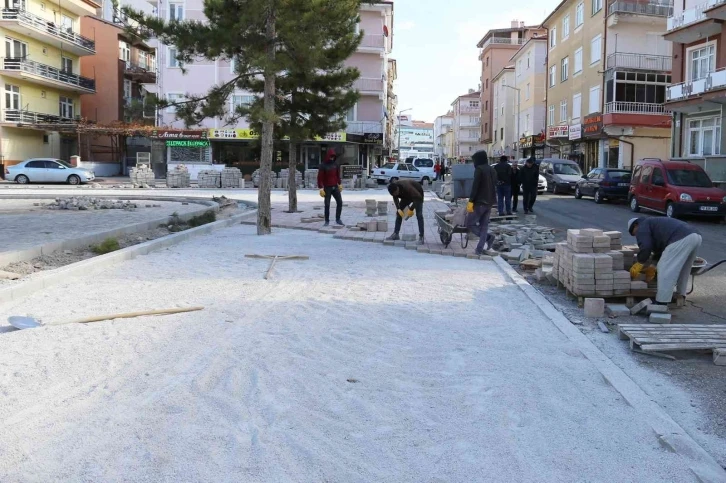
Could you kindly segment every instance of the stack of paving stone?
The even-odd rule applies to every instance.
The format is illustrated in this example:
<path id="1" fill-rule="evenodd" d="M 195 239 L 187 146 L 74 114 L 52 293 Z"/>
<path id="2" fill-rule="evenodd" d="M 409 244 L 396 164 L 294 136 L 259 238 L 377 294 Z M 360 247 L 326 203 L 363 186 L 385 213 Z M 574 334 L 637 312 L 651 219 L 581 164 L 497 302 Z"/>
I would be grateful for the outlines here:
<path id="1" fill-rule="evenodd" d="M 609 237 L 611 242 L 610 249 L 613 250 L 620 250 L 623 248 L 622 243 L 622 233 L 617 231 L 609 231 L 604 233 L 604 235 Z"/>
<path id="2" fill-rule="evenodd" d="M 199 188 L 219 188 L 221 185 L 221 172 L 214 170 L 202 170 L 198 173 L 197 182 Z"/>
<path id="3" fill-rule="evenodd" d="M 374 199 L 367 199 L 366 201 L 365 199 L 366 207 L 366 215 L 370 217 L 376 216 L 377 214 L 377 201 Z"/>
<path id="4" fill-rule="evenodd" d="M 224 168 L 221 174 L 221 188 L 244 188 L 244 182 L 242 178 L 241 171 L 237 168 Z"/>
<path id="5" fill-rule="evenodd" d="M 280 187 L 284 189 L 288 189 L 289 183 L 289 169 L 281 169 L 279 176 L 279 183 Z M 303 186 L 303 175 L 301 171 L 296 171 L 295 176 L 296 183 L 296 187 L 300 187 Z"/>
<path id="6" fill-rule="evenodd" d="M 167 180 L 166 178 L 167 187 L 172 188 L 186 188 L 190 187 L 190 175 L 187 168 L 182 165 L 178 165 L 173 169 L 168 171 L 167 174 Z"/>
<path id="7" fill-rule="evenodd" d="M 318 169 L 307 169 L 304 174 L 304 187 L 310 189 L 314 189 L 318 187 L 317 181 L 318 173 Z"/>
<path id="8" fill-rule="evenodd" d="M 130 177 L 133 187 L 136 188 L 142 187 L 143 188 L 147 188 L 155 186 L 155 177 L 153 171 L 148 165 L 144 164 L 130 169 Z"/>

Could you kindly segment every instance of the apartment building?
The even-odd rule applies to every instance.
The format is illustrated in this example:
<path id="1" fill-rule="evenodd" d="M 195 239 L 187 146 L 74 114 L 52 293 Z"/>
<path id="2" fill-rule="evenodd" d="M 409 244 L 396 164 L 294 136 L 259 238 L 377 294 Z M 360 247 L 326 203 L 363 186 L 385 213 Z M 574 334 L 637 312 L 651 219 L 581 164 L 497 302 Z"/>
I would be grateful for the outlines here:
<path id="1" fill-rule="evenodd" d="M 298 147 L 299 169 L 318 168 L 328 148 L 337 148 L 342 162 L 361 165 L 368 169 L 376 162 L 380 162 L 387 139 L 387 108 L 389 93 L 389 56 L 393 47 L 393 1 L 379 0 L 361 5 L 359 28 L 365 35 L 357 51 L 345 63 L 358 68 L 362 74 L 354 86 L 361 94 L 360 100 L 346 116 L 347 127 L 345 131 L 330 133 L 323 139 L 309 140 Z M 259 156 L 258 133 L 252 131 L 245 119 L 234 125 L 227 125 L 223 119 L 206 119 L 201 126 L 208 134 L 209 146 L 191 147 L 168 147 L 156 143 L 160 151 L 152 151 L 152 157 L 160 158 L 169 165 L 183 163 L 192 170 L 202 169 L 211 164 L 234 166 L 249 174 L 257 168 Z M 234 64 L 229 59 L 203 60 L 185 66 L 186 74 L 182 72 L 173 45 L 160 45 L 158 55 L 159 70 L 157 85 L 158 95 L 171 101 L 183 99 L 187 94 L 205 94 L 212 86 L 232 80 L 235 75 Z M 159 14 L 168 20 L 175 18 L 204 19 L 204 0 L 187 0 L 160 4 Z M 177 117 L 172 106 L 159 114 L 158 125 L 180 128 L 184 125 Z M 280 143 L 272 168 L 279 169 L 288 166 L 288 143 Z M 249 92 L 235 92 L 230 98 L 230 110 L 254 100 Z"/>
<path id="2" fill-rule="evenodd" d="M 670 158 L 688 160 L 703 167 L 715 183 L 726 184 L 726 140 L 723 135 L 724 113 L 723 106 L 726 100 L 726 33 L 723 29 L 723 22 L 726 18 L 726 2 L 717 0 L 703 1 L 686 0 L 677 2 L 672 15 L 667 21 L 666 40 L 673 43 L 673 58 L 672 85 L 667 88 L 666 108 L 673 112 L 672 141 L 670 149 Z"/>
<path id="3" fill-rule="evenodd" d="M 670 79 L 670 48 L 662 38 L 666 15 L 672 7 L 664 1 L 618 0 L 607 4 L 602 0 L 565 0 L 543 23 L 548 30 L 547 115 L 547 142 L 561 157 L 576 160 L 585 171 L 598 167 L 630 167 L 637 157 L 655 157 L 665 155 L 670 119 L 664 108 L 665 87 Z"/>
<path id="4" fill-rule="evenodd" d="M 434 159 L 434 124 L 422 121 L 410 120 L 411 121 L 401 122 L 400 129 L 400 159 L 412 158 L 423 158 Z"/>
<path id="5" fill-rule="evenodd" d="M 387 82 L 387 89 L 385 117 L 385 133 L 384 135 L 385 143 L 383 151 L 385 156 L 391 158 L 394 145 L 395 121 L 395 113 L 398 107 L 398 99 L 394 91 L 394 82 L 397 78 L 397 63 L 395 59 L 390 58 L 388 59 Z"/>
<path id="6" fill-rule="evenodd" d="M 470 89 L 467 94 L 457 97 L 451 105 L 454 116 L 453 127 L 454 140 L 453 143 L 453 158 L 463 161 L 471 157 L 473 153 L 485 148 L 480 141 L 481 123 L 480 115 L 481 111 L 480 92 Z"/>
<path id="7" fill-rule="evenodd" d="M 449 132 L 454 130 L 453 129 L 454 116 L 451 111 L 445 115 L 436 117 L 434 124 L 434 151 L 435 159 L 439 160 L 443 160 L 448 158 L 446 154 L 446 137 Z"/>
<path id="8" fill-rule="evenodd" d="M 546 127 L 546 115 L 547 111 L 546 102 L 547 52 L 548 44 L 547 37 L 533 37 L 528 40 L 512 58 L 514 69 L 515 88 L 518 95 L 518 102 L 513 113 L 517 126 L 518 141 L 517 157 L 530 157 L 534 148 L 535 155 L 540 158 L 544 157 L 544 134 Z"/>
<path id="9" fill-rule="evenodd" d="M 480 142 L 490 149 L 493 141 L 493 129 L 492 125 L 494 109 L 491 105 L 492 101 L 492 89 L 491 84 L 492 80 L 503 69 L 511 63 L 511 58 L 530 37 L 546 35 L 546 31 L 541 27 L 525 26 L 523 22 L 513 20 L 509 28 L 489 30 L 477 45 L 479 49 L 479 59 L 481 63 L 480 96 L 480 116 L 481 120 L 480 133 Z"/>
<path id="10" fill-rule="evenodd" d="M 511 156 L 515 155 L 519 138 L 516 125 L 516 112 L 518 105 L 518 96 L 515 84 L 515 70 L 513 65 L 503 68 L 492 80 L 493 138 L 489 154 L 496 159 L 502 155 Z"/>
<path id="11" fill-rule="evenodd" d="M 96 85 L 94 78 L 80 75 L 80 57 L 95 54 L 95 40 L 80 34 L 80 17 L 94 14 L 99 5 L 92 0 L 68 0 L 59 5 L 37 0 L 5 0 L 4 8 L 0 9 L 0 36 L 4 41 L 4 53 L 0 61 L 0 85 L 4 91 L 0 108 L 0 164 L 9 166 L 33 157 L 54 157 L 68 161 L 72 155 L 78 154 L 76 127 L 80 113 L 80 95 L 95 93 Z"/>

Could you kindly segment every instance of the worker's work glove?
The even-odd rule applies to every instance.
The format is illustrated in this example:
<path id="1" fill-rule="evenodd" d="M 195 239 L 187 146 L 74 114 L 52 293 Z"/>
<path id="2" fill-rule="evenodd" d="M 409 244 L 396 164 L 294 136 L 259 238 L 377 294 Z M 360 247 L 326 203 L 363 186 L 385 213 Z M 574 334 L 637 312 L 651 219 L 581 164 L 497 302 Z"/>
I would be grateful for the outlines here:
<path id="1" fill-rule="evenodd" d="M 631 267 L 630 271 L 631 279 L 635 280 L 640 275 L 644 268 L 644 265 L 640 263 L 636 263 Z"/>
<path id="2" fill-rule="evenodd" d="M 474 211 L 474 203 L 472 202 L 468 202 L 466 208 L 467 213 L 473 213 Z"/>
<path id="3" fill-rule="evenodd" d="M 646 278 L 646 282 L 649 283 L 655 279 L 657 274 L 657 268 L 654 266 L 649 266 L 643 270 L 644 275 L 645 274 Z"/>
<path id="4" fill-rule="evenodd" d="M 415 214 L 415 210 L 408 208 L 405 213 L 406 215 L 406 219 L 413 217 Z"/>
<path id="5" fill-rule="evenodd" d="M 319 193 L 321 197 L 325 198 L 326 194 L 324 189 L 320 189 Z"/>
<path id="6" fill-rule="evenodd" d="M 397 213 L 402 219 L 405 218 L 405 214 L 403 210 L 399 209 L 398 211 L 397 209 Z"/>
<path id="7" fill-rule="evenodd" d="M 343 191 L 343 185 L 341 184 L 342 185 L 338 185 L 338 189 L 340 193 L 341 192 Z"/>

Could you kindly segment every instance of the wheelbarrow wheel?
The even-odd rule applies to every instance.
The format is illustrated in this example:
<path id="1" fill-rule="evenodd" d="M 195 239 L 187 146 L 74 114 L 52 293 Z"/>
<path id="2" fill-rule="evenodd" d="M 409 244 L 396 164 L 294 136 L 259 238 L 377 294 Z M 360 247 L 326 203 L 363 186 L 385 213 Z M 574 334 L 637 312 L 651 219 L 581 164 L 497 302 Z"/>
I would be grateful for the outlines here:
<path id="1" fill-rule="evenodd" d="M 461 236 L 461 246 L 464 250 L 465 249 L 468 247 L 469 239 L 468 234 L 462 233 Z"/>
<path id="2" fill-rule="evenodd" d="M 452 239 L 452 235 L 442 231 L 440 233 L 440 237 L 441 241 L 444 246 L 444 248 L 448 248 L 449 245 Z"/>

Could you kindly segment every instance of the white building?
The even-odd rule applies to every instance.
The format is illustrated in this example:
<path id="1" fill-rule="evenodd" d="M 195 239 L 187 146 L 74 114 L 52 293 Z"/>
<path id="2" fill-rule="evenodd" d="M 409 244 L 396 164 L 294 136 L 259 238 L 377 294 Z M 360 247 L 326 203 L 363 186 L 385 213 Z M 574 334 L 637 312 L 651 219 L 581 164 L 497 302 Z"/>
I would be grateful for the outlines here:
<path id="1" fill-rule="evenodd" d="M 434 124 L 434 153 L 435 159 L 439 160 L 446 159 L 446 134 L 450 132 L 453 128 L 454 118 L 453 112 L 450 112 L 445 115 L 436 118 Z"/>
<path id="2" fill-rule="evenodd" d="M 452 104 L 452 109 L 454 116 L 453 126 L 454 134 L 454 142 L 453 151 L 454 157 L 461 161 L 471 157 L 477 151 L 483 149 L 483 145 L 480 142 L 481 111 L 480 104 L 480 92 L 470 89 L 467 94 L 457 97 Z"/>
<path id="3" fill-rule="evenodd" d="M 518 125 L 518 133 L 521 137 L 525 137 L 539 134 L 545 131 L 546 125 L 546 75 L 547 53 L 547 38 L 537 37 L 528 40 L 526 44 L 513 56 L 512 61 L 515 68 L 515 87 L 519 89 L 520 97 L 517 109 L 519 114 Z"/>
<path id="4" fill-rule="evenodd" d="M 512 156 L 517 155 L 517 145 L 519 141 L 519 134 L 516 127 L 517 91 L 515 87 L 515 68 L 511 66 L 505 68 L 492 80 L 493 90 L 493 136 L 489 156 L 496 157 L 503 155 Z"/>

